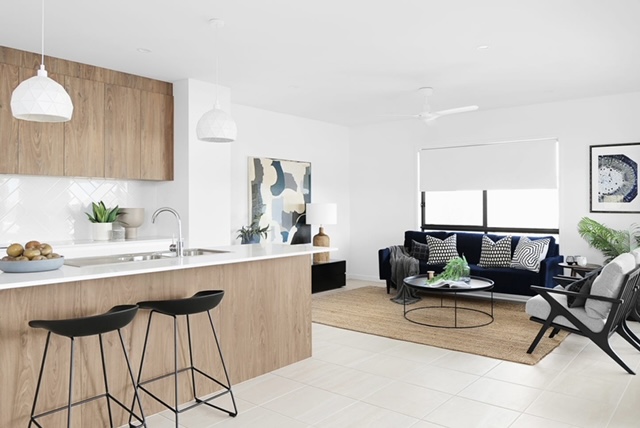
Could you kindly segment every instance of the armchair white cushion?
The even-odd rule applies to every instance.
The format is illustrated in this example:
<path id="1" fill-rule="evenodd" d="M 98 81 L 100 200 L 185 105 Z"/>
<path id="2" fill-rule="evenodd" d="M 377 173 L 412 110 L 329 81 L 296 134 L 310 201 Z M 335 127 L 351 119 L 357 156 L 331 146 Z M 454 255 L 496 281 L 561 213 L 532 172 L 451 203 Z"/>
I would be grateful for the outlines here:
<path id="1" fill-rule="evenodd" d="M 626 275 L 636 267 L 636 258 L 630 253 L 623 253 L 615 258 L 605 266 L 593 283 L 590 294 L 612 298 L 617 297 Z M 600 319 L 606 319 L 611 309 L 611 303 L 591 299 L 587 299 L 584 310 L 589 317 Z"/>
<path id="2" fill-rule="evenodd" d="M 600 318 L 593 318 L 587 315 L 584 307 L 569 308 L 567 302 L 567 296 L 558 294 L 550 295 L 557 301 L 580 321 L 584 323 L 588 328 L 594 332 L 600 332 L 603 328 L 605 324 L 604 320 Z M 526 302 L 525 310 L 528 315 L 541 319 L 547 319 L 551 310 L 549 303 L 540 295 L 536 295 Z M 563 316 L 559 316 L 554 319 L 555 323 L 572 328 L 577 328 L 568 319 Z"/>

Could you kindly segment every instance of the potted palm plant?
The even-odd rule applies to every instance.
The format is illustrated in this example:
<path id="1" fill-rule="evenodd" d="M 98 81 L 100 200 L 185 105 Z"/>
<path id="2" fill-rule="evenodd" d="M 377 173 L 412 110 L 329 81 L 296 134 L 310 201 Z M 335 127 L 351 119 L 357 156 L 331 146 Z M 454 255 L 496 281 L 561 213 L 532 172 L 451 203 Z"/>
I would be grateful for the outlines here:
<path id="1" fill-rule="evenodd" d="M 102 200 L 97 204 L 92 202 L 92 213 L 85 213 L 92 224 L 93 239 L 102 241 L 110 239 L 110 233 L 112 230 L 113 224 L 117 219 L 120 214 L 120 209 L 117 205 L 113 208 L 107 208 Z"/>
<path id="2" fill-rule="evenodd" d="M 267 239 L 268 226 L 261 228 L 258 219 L 254 219 L 249 226 L 243 226 L 237 230 L 238 233 L 237 238 L 241 238 L 241 244 L 246 244 L 259 243 L 261 235 L 262 236 Z"/>
<path id="3" fill-rule="evenodd" d="M 578 224 L 578 231 L 581 237 L 584 238 L 591 247 L 601 251 L 606 258 L 604 263 L 607 263 L 622 253 L 628 252 L 640 246 L 640 229 L 636 224 L 632 224 L 628 230 L 616 230 L 587 217 L 583 217 Z"/>

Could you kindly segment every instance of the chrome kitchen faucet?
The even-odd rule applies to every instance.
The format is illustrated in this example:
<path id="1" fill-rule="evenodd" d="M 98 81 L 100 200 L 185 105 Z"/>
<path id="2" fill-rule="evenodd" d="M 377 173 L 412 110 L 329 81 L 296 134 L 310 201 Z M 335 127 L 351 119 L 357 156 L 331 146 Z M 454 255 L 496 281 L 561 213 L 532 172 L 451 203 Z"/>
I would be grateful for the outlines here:
<path id="1" fill-rule="evenodd" d="M 173 214 L 176 218 L 178 223 L 178 240 L 175 246 L 175 250 L 178 257 L 183 257 L 184 253 L 184 244 L 182 232 L 181 221 L 180 215 L 178 213 L 175 209 L 168 207 L 161 207 L 154 212 L 152 216 L 152 223 L 155 223 L 156 217 L 162 212 L 169 212 Z M 171 251 L 174 251 L 173 245 L 170 247 Z"/>

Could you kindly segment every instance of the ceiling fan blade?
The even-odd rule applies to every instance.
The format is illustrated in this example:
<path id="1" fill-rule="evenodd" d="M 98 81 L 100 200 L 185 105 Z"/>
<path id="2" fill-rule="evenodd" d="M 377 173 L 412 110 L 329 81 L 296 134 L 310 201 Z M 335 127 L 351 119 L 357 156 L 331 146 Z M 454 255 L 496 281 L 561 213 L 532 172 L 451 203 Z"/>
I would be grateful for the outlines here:
<path id="1" fill-rule="evenodd" d="M 479 107 L 476 105 L 472 105 L 468 106 L 450 109 L 438 111 L 433 113 L 432 114 L 437 117 L 447 115 L 468 112 L 478 110 Z"/>

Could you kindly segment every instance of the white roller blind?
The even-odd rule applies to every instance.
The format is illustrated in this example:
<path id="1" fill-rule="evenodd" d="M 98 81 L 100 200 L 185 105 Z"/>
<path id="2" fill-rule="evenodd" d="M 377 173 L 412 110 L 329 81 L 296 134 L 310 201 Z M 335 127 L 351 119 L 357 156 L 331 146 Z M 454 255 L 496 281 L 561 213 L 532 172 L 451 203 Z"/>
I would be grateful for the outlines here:
<path id="1" fill-rule="evenodd" d="M 426 149 L 420 150 L 420 190 L 425 191 L 486 190 L 507 189 L 548 189 L 557 188 L 558 178 L 557 139 L 552 139 L 513 142 Z"/>

